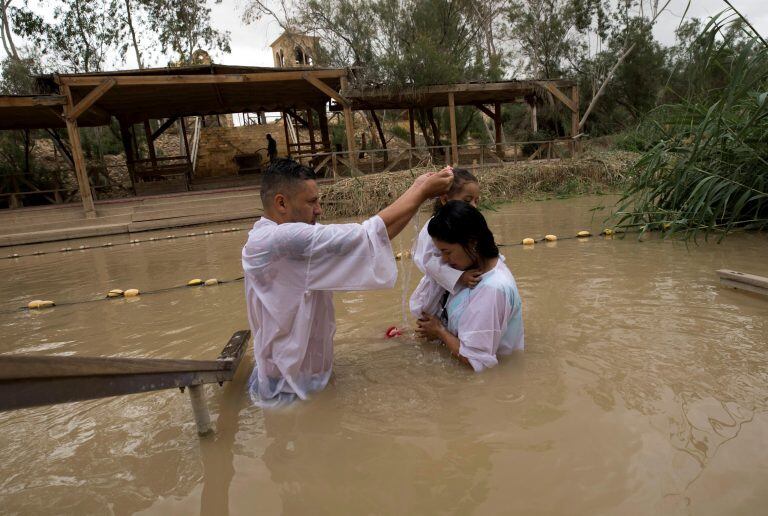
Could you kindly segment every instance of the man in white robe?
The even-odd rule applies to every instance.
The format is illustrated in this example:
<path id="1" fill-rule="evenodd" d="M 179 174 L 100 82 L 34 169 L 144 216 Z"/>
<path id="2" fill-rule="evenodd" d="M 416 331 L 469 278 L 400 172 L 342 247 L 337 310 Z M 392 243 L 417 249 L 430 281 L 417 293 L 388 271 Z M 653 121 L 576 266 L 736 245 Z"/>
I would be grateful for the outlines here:
<path id="1" fill-rule="evenodd" d="M 263 174 L 261 188 L 264 216 L 254 224 L 242 252 L 248 318 L 254 338 L 255 367 L 248 384 L 252 397 L 258 404 L 274 404 L 296 398 L 307 399 L 309 393 L 324 389 L 331 375 L 335 326 L 332 292 L 336 290 L 361 290 L 393 288 L 396 280 L 397 270 L 390 242 L 405 227 L 424 201 L 448 191 L 453 175 L 449 168 L 419 177 L 405 193 L 388 207 L 361 224 L 315 224 L 321 212 L 317 185 L 313 170 L 288 159 L 277 159 Z"/>

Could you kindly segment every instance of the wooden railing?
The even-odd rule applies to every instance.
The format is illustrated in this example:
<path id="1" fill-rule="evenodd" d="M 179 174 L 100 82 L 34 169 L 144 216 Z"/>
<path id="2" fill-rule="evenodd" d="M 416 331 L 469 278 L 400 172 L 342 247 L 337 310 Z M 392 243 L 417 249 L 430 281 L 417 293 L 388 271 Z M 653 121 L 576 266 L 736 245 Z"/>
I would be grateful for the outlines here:
<path id="1" fill-rule="evenodd" d="M 173 388 L 188 389 L 198 430 L 201 435 L 212 431 L 210 418 L 202 389 L 202 384 L 217 383 L 222 384 L 233 379 L 249 341 L 251 330 L 241 330 L 233 335 L 216 360 L 184 360 L 137 358 L 115 358 L 68 356 L 0 355 L 0 411 L 5 411 L 38 406 L 72 402 Z"/>
<path id="2" fill-rule="evenodd" d="M 507 163 L 559 159 L 570 159 L 578 153 L 578 142 L 569 138 L 565 139 L 519 142 L 513 142 L 498 144 L 464 144 L 458 146 L 458 161 L 454 163 L 451 146 L 447 145 L 391 149 L 366 149 L 356 151 L 352 157 L 348 151 L 305 153 L 293 153 L 292 157 L 312 167 L 321 177 L 334 178 L 358 174 L 367 174 L 431 166 L 443 166 L 451 164 L 469 168 L 502 166 Z"/>

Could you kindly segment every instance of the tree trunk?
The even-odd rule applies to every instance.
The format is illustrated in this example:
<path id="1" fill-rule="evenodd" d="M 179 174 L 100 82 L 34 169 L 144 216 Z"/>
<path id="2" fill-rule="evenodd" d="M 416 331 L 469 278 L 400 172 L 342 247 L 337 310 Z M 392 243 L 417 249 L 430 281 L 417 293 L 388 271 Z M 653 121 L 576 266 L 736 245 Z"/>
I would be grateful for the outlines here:
<path id="1" fill-rule="evenodd" d="M 0 36 L 2 36 L 3 45 L 6 53 L 14 59 L 19 60 L 18 53 L 12 38 L 12 34 L 10 28 L 10 23 L 7 14 L 7 8 L 10 3 L 10 0 L 0 0 Z"/>
<path id="2" fill-rule="evenodd" d="M 127 21 L 131 36 L 133 45 L 137 60 L 138 68 L 143 70 L 143 64 L 142 62 L 140 50 L 138 46 L 137 39 L 134 27 L 132 21 L 131 9 L 130 0 L 125 0 L 125 4 L 127 16 Z"/>
<path id="3" fill-rule="evenodd" d="M 578 126 L 579 131 L 582 131 L 586 121 L 600 97 L 602 96 L 608 84 L 612 79 L 617 69 L 631 52 L 632 52 L 636 45 L 634 43 L 620 55 L 616 62 L 610 70 L 597 92 L 593 97 L 582 118 Z"/>

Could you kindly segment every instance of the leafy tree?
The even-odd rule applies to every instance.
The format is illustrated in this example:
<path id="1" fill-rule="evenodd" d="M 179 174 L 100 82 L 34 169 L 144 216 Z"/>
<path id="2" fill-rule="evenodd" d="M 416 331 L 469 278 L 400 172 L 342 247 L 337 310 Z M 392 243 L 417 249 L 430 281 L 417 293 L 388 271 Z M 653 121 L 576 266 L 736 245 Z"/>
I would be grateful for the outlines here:
<path id="1" fill-rule="evenodd" d="M 219 50 L 230 53 L 230 33 L 226 31 L 219 31 L 211 26 L 211 10 L 207 5 L 206 0 L 148 0 L 145 5 L 149 14 L 148 22 L 149 28 L 157 37 L 164 52 L 172 52 L 181 64 L 191 64 L 194 51 L 198 49 Z M 223 0 L 214 0 L 218 4 Z"/>

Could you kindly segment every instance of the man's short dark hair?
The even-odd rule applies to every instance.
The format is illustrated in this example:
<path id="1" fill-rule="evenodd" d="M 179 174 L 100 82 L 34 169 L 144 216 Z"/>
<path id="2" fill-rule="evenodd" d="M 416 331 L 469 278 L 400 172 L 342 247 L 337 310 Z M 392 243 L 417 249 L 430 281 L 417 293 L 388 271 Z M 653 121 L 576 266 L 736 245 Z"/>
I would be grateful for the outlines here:
<path id="1" fill-rule="evenodd" d="M 265 208 L 277 193 L 289 194 L 293 193 L 302 180 L 316 180 L 316 174 L 312 169 L 288 158 L 276 158 L 267 168 L 263 174 L 261 180 L 260 195 Z"/>
<path id="2" fill-rule="evenodd" d="M 271 134 L 269 133 L 267 133 L 266 136 L 266 138 L 270 139 L 271 138 Z"/>

